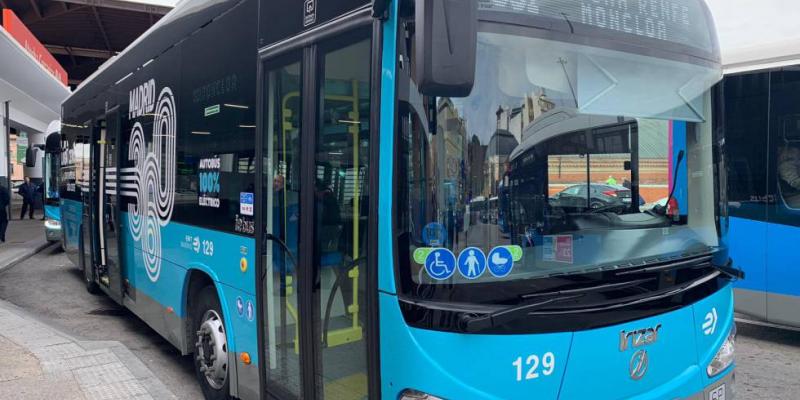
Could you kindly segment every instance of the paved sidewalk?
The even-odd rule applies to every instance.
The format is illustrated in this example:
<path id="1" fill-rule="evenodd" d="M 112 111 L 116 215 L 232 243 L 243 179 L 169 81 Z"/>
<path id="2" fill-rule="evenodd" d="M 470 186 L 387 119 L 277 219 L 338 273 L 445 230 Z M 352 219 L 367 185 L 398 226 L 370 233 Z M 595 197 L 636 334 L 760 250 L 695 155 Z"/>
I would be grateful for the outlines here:
<path id="1" fill-rule="evenodd" d="M 35 214 L 35 219 L 28 219 L 22 220 L 14 219 L 10 221 L 7 229 L 6 236 L 7 241 L 4 243 L 0 243 L 0 271 L 13 266 L 44 249 L 49 245 L 45 238 L 45 232 L 44 223 L 41 219 L 41 213 Z M 18 217 L 18 213 L 13 216 Z"/>
<path id="2" fill-rule="evenodd" d="M 138 400 L 157 399 L 175 399 L 173 395 L 131 351 L 117 341 L 82 341 L 71 337 L 41 322 L 10 303 L 0 300 L 0 399 L 30 399 L 89 400 L 134 399 Z"/>
<path id="3" fill-rule="evenodd" d="M 128 348 L 116 341 L 85 341 L 74 338 L 50 326 L 9 302 L 0 299 L 0 399 L 38 400 L 43 399 L 75 400 L 150 399 L 176 399 L 164 385 Z M 19 221 L 15 219 L 10 222 L 6 237 L 8 241 L 0 245 L 0 280 L 4 279 L 2 272 L 27 259 L 49 246 L 56 248 L 59 244 L 50 244 L 45 241 L 43 222 L 39 219 Z"/>

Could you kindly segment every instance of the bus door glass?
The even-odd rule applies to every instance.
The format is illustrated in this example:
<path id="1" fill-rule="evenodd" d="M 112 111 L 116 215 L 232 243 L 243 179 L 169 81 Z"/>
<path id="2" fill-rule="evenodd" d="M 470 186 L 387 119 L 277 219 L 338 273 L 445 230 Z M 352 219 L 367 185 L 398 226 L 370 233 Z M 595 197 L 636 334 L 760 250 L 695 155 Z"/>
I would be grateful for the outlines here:
<path id="1" fill-rule="evenodd" d="M 358 35 L 350 34 L 304 49 L 303 55 L 285 56 L 267 61 L 262 77 L 264 84 L 263 118 L 262 243 L 264 351 L 267 393 L 285 397 L 366 399 L 368 395 L 365 296 L 365 280 L 369 208 L 368 197 L 370 162 L 370 62 L 371 42 L 367 32 Z"/>
<path id="2" fill-rule="evenodd" d="M 119 256 L 118 235 L 117 171 L 117 141 L 119 133 L 119 112 L 117 108 L 106 114 L 105 129 L 101 129 L 101 136 L 98 142 L 99 160 L 98 165 L 99 171 L 97 175 L 98 183 L 96 196 L 98 209 L 97 214 L 97 222 L 100 250 L 99 266 L 97 271 L 99 282 L 108 288 L 112 296 L 121 301 L 122 289 L 121 269 Z"/>
<path id="3" fill-rule="evenodd" d="M 263 164 L 264 168 L 262 212 L 264 235 L 270 235 L 271 240 L 264 241 L 263 264 L 265 275 L 262 283 L 264 291 L 263 319 L 264 323 L 265 360 L 261 365 L 266 365 L 267 391 L 276 395 L 286 392 L 297 398 L 301 393 L 301 374 L 299 352 L 299 340 L 300 328 L 297 296 L 298 246 L 300 220 L 300 163 L 302 87 L 301 63 L 298 56 L 270 66 L 264 75 L 266 89 L 264 117 Z"/>
<path id="4" fill-rule="evenodd" d="M 344 42 L 334 39 L 335 45 L 326 46 L 318 58 L 323 63 L 319 71 L 322 108 L 318 113 L 315 145 L 314 208 L 315 229 L 314 274 L 319 284 L 314 287 L 315 324 L 321 326 L 320 362 L 321 370 L 317 371 L 318 396 L 327 399 L 367 399 L 367 365 L 365 326 L 366 317 L 364 301 L 366 294 L 365 270 L 367 266 L 367 222 L 370 211 L 368 200 L 370 161 L 370 40 L 362 35 Z"/>
<path id="5" fill-rule="evenodd" d="M 92 231 L 92 215 L 93 211 L 91 197 L 91 182 L 90 175 L 92 170 L 91 143 L 94 136 L 94 128 L 85 128 L 85 132 L 77 137 L 75 155 L 76 191 L 80 192 L 80 198 L 82 203 L 81 212 L 81 230 L 79 243 L 81 254 L 81 265 L 84 270 L 91 272 L 91 267 L 94 260 L 94 250 L 95 246 Z M 88 127 L 92 127 L 92 121 L 87 121 L 84 125 Z"/>

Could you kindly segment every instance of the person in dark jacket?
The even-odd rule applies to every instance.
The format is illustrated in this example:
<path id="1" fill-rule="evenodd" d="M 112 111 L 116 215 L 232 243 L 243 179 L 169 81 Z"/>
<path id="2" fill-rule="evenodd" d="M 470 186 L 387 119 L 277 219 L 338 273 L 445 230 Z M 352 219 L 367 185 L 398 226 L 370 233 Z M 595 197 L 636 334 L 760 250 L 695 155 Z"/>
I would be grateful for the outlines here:
<path id="1" fill-rule="evenodd" d="M 10 203 L 10 198 L 9 191 L 0 183 L 0 242 L 5 242 L 6 240 L 5 235 L 8 224 L 8 215 L 6 209 Z"/>
<path id="2" fill-rule="evenodd" d="M 30 219 L 33 219 L 34 212 L 34 208 L 36 193 L 36 186 L 32 184 L 29 177 L 25 177 L 24 183 L 20 186 L 18 190 L 18 194 L 22 197 L 23 201 L 22 207 L 20 215 L 20 220 L 24 219 L 25 214 L 28 213 Z"/>

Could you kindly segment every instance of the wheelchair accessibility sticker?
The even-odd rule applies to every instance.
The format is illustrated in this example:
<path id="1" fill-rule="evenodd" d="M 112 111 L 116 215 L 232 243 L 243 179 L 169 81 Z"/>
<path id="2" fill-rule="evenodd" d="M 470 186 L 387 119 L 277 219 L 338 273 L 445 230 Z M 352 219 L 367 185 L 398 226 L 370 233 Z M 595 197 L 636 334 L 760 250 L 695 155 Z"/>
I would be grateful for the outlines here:
<path id="1" fill-rule="evenodd" d="M 427 254 L 424 265 L 427 272 L 434 280 L 444 280 L 450 278 L 455 273 L 456 267 L 456 260 L 454 255 L 449 249 L 441 248 L 435 248 Z"/>
<path id="2" fill-rule="evenodd" d="M 458 270 L 466 279 L 476 279 L 482 275 L 486 268 L 486 257 L 481 249 L 474 247 L 469 247 L 463 250 L 462 250 L 458 258 Z"/>

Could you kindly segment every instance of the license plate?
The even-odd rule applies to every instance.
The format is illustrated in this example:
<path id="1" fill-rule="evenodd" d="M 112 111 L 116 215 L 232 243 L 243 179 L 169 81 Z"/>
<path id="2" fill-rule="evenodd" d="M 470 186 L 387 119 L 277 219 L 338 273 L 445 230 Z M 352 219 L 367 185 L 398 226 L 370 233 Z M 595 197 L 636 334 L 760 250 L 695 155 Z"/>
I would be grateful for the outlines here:
<path id="1" fill-rule="evenodd" d="M 718 387 L 710 391 L 708 395 L 708 400 L 725 400 L 725 395 L 726 393 L 725 388 L 725 384 L 723 384 Z"/>
<path id="2" fill-rule="evenodd" d="M 629 203 L 631 202 L 631 198 L 622 198 L 622 201 L 625 203 Z"/>

